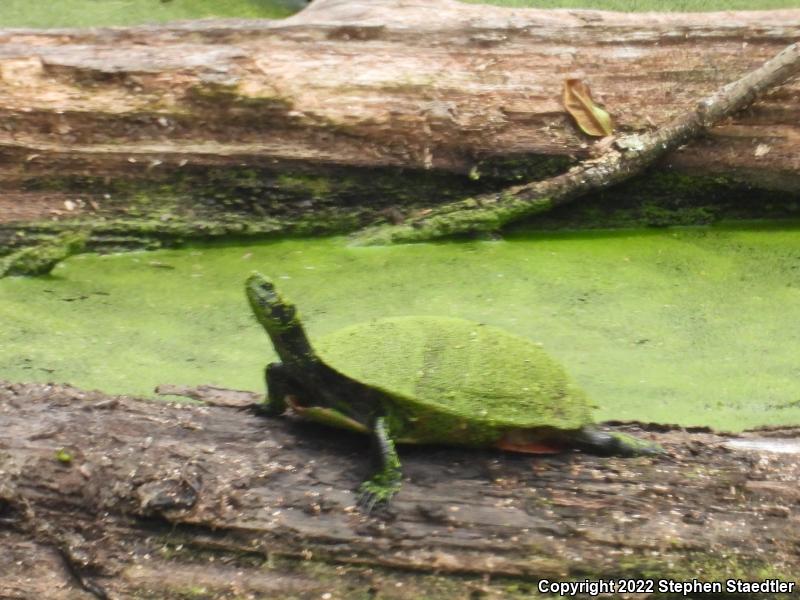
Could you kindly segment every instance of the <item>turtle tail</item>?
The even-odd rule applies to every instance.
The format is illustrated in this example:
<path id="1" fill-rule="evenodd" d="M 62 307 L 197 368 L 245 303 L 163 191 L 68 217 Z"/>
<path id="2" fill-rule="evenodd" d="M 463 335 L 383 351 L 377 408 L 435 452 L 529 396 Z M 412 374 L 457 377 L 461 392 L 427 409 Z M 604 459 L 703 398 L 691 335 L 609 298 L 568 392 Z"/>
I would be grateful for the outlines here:
<path id="1" fill-rule="evenodd" d="M 247 280 L 246 285 L 247 296 L 256 318 L 266 331 L 269 336 L 278 355 L 284 363 L 294 363 L 303 362 L 314 359 L 315 355 L 296 310 L 294 305 L 286 301 L 278 294 L 272 281 L 258 272 L 254 272 Z"/>

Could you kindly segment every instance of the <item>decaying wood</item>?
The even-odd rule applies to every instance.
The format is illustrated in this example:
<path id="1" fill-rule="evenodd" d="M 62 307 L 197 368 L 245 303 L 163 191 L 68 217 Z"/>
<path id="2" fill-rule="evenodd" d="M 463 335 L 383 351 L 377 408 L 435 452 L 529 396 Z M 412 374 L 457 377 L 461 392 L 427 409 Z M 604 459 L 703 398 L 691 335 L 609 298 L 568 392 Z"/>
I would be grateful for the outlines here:
<path id="1" fill-rule="evenodd" d="M 800 45 L 792 44 L 761 66 L 698 102 L 696 106 L 653 132 L 620 137 L 598 158 L 585 161 L 564 173 L 548 179 L 516 186 L 494 193 L 446 204 L 428 211 L 401 224 L 385 226 L 359 234 L 357 239 L 366 244 L 419 241 L 456 234 L 496 231 L 505 225 L 553 208 L 634 177 L 666 154 L 685 144 L 721 120 L 746 107 L 760 95 L 800 73 Z"/>
<path id="2" fill-rule="evenodd" d="M 391 207 L 413 208 L 509 185 L 518 173 L 544 175 L 591 154 L 593 144 L 569 122 L 559 99 L 564 78 L 582 77 L 613 116 L 621 133 L 644 132 L 670 121 L 700 98 L 758 65 L 800 36 L 800 10 L 699 14 L 620 14 L 589 11 L 514 9 L 464 4 L 451 0 L 316 0 L 307 10 L 285 21 L 218 21 L 120 29 L 0 32 L 0 226 L 4 243 L 15 230 L 37 235 L 82 219 L 124 243 L 125 236 L 149 227 L 166 236 L 344 230 L 391 215 Z M 746 112 L 713 128 L 707 137 L 669 155 L 660 168 L 674 172 L 735 178 L 758 186 L 797 192 L 800 188 L 797 142 L 800 137 L 800 83 L 770 93 Z M 241 214 L 259 217 L 242 223 Z M 427 173 L 424 185 L 412 181 Z"/>
<path id="3" fill-rule="evenodd" d="M 391 510 L 369 518 L 354 510 L 354 489 L 368 468 L 365 459 L 366 439 L 285 419 L 268 420 L 234 408 L 147 402 L 61 386 L 3 383 L 0 390 L 0 596 L 14 598 L 175 598 L 179 597 L 416 598 L 535 598 L 538 579 L 647 577 L 712 580 L 736 577 L 755 580 L 796 578 L 800 566 L 799 455 L 731 449 L 725 436 L 676 430 L 633 431 L 663 444 L 670 453 L 660 458 L 612 459 L 573 454 L 538 458 L 500 453 L 438 448 L 404 448 L 405 483 Z M 798 446 L 798 431 L 783 430 L 745 436 L 783 436 L 785 444 Z"/>

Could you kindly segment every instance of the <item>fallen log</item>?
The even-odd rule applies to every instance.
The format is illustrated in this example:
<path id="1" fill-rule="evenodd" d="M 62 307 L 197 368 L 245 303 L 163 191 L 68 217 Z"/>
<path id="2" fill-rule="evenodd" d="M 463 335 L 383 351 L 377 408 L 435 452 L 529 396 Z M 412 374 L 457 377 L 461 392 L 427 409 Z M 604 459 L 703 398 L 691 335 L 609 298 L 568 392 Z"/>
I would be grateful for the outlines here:
<path id="1" fill-rule="evenodd" d="M 633 134 L 615 139 L 610 147 L 598 158 L 585 161 L 564 173 L 548 179 L 511 187 L 502 191 L 445 204 L 399 224 L 378 227 L 358 234 L 355 239 L 362 244 L 423 241 L 456 234 L 493 232 L 508 224 L 554 208 L 632 178 L 666 154 L 682 146 L 718 122 L 747 106 L 760 95 L 800 73 L 800 45 L 792 44 L 761 66 L 698 102 L 695 107 L 651 133 Z"/>
<path id="2" fill-rule="evenodd" d="M 776 581 L 794 584 L 800 565 L 797 430 L 764 431 L 737 438 L 701 431 L 616 425 L 662 443 L 670 454 L 658 458 L 608 459 L 574 453 L 533 459 L 529 456 L 442 448 L 406 448 L 402 451 L 407 481 L 388 512 L 369 518 L 356 511 L 354 490 L 363 475 L 366 438 L 284 419 L 268 420 L 231 407 L 148 402 L 56 385 L 1 383 L 0 402 L 0 596 L 13 598 L 250 597 L 352 598 L 358 597 L 405 598 L 538 598 L 539 581 L 643 579 Z M 765 443 L 795 449 L 795 454 L 759 450 Z M 191 393 L 221 395 L 219 388 L 199 388 Z M 758 593 L 736 597 L 768 598 L 791 597 Z"/>
<path id="3" fill-rule="evenodd" d="M 545 11 L 472 5 L 446 0 L 425 3 L 394 0 L 320 0 L 286 21 L 214 21 L 119 29 L 0 32 L 0 190 L 0 247 L 23 245 L 66 229 L 90 228 L 96 240 L 119 245 L 231 234 L 255 235 L 348 231 L 378 220 L 398 220 L 406 212 L 556 174 L 592 154 L 592 143 L 569 122 L 559 102 L 563 78 L 581 76 L 613 115 L 621 133 L 646 132 L 683 112 L 688 105 L 756 66 L 800 36 L 798 10 L 715 14 L 622 14 L 591 11 Z M 800 132 L 796 82 L 768 95 L 742 114 L 711 129 L 709 135 L 664 158 L 652 180 L 667 193 L 692 181 L 750 188 L 780 190 L 787 205 L 800 194 L 800 162 L 794 147 Z"/>

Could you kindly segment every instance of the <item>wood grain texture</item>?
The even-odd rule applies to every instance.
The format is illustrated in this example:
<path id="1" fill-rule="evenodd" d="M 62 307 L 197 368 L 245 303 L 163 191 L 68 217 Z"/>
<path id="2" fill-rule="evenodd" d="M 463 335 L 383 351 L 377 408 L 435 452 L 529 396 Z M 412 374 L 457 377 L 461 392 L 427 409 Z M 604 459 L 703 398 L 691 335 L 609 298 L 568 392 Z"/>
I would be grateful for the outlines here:
<path id="1" fill-rule="evenodd" d="M 796 455 L 730 449 L 727 437 L 706 432 L 616 426 L 662 443 L 670 453 L 661 458 L 609 459 L 578 454 L 536 458 L 513 454 L 426 447 L 401 449 L 405 470 L 404 486 L 390 510 L 370 518 L 356 512 L 354 490 L 368 468 L 365 460 L 366 438 L 284 419 L 267 420 L 230 407 L 172 405 L 87 392 L 64 386 L 3 383 L 0 390 L 0 531 L 6 551 L 1 556 L 0 596 L 32 597 L 59 578 L 62 593 L 43 597 L 91 597 L 85 589 L 97 586 L 111 597 L 177 597 L 190 586 L 207 587 L 210 599 L 265 594 L 315 598 L 328 590 L 334 598 L 369 597 L 368 588 L 378 586 L 373 598 L 466 597 L 473 587 L 488 597 L 506 598 L 511 582 L 529 599 L 539 578 L 666 577 L 703 579 L 793 577 L 800 561 L 797 479 L 800 469 Z M 796 429 L 744 434 L 748 437 L 778 436 L 797 443 Z M 57 461 L 56 452 L 63 447 L 73 456 L 69 464 Z"/>
<path id="2" fill-rule="evenodd" d="M 24 171 L 35 171 L 42 161 L 114 169 L 133 158 L 154 169 L 153 161 L 259 162 L 281 160 L 369 166 L 399 166 L 469 171 L 477 158 L 500 154 L 586 155 L 589 141 L 573 128 L 561 106 L 560 93 L 565 77 L 582 77 L 614 116 L 621 132 L 640 131 L 665 123 L 719 87 L 754 68 L 800 36 L 800 10 L 740 13 L 624 14 L 593 11 L 514 9 L 463 4 L 450 0 L 418 2 L 406 0 L 317 0 L 308 9 L 285 21 L 213 21 L 124 29 L 0 32 L 0 113 L 4 117 L 0 142 L 6 154 L 26 159 Z M 796 148 L 800 132 L 800 83 L 778 89 L 745 113 L 714 129 L 709 139 L 673 156 L 674 165 L 724 171 L 741 168 L 784 176 L 800 170 Z M 771 150 L 756 158 L 754 148 L 763 143 Z M 3 176 L 14 175 L 6 160 Z"/>

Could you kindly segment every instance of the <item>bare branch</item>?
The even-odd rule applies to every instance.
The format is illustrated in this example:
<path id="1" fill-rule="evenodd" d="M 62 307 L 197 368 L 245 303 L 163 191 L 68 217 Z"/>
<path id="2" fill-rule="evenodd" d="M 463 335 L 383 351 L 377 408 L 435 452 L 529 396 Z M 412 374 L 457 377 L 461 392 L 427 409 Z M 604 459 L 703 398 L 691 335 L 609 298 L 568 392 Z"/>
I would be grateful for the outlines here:
<path id="1" fill-rule="evenodd" d="M 761 93 L 788 80 L 800 72 L 800 46 L 794 43 L 757 69 L 722 88 L 698 103 L 694 109 L 674 119 L 652 133 L 629 135 L 615 140 L 615 146 L 596 159 L 586 161 L 559 176 L 444 205 L 399 225 L 378 227 L 356 235 L 355 240 L 362 244 L 373 244 L 422 241 L 455 234 L 494 231 L 507 224 L 559 206 L 594 191 L 609 187 L 632 177 L 663 156 L 681 146 L 722 119 L 746 107 Z"/>

